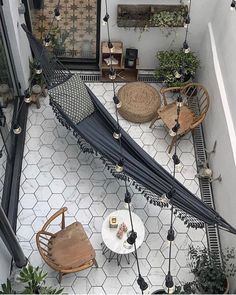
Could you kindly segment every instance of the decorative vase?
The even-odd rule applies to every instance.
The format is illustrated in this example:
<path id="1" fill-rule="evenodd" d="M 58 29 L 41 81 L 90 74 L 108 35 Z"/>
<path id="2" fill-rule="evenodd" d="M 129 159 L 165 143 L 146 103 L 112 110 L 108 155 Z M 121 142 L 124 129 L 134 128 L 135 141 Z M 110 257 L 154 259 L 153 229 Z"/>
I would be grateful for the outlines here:
<path id="1" fill-rule="evenodd" d="M 42 90 L 41 86 L 37 84 L 35 84 L 34 86 L 33 84 L 32 91 L 34 94 L 40 94 Z"/>
<path id="2" fill-rule="evenodd" d="M 9 84 L 0 84 L 0 94 L 7 94 L 8 93 L 10 89 L 8 85 Z"/>

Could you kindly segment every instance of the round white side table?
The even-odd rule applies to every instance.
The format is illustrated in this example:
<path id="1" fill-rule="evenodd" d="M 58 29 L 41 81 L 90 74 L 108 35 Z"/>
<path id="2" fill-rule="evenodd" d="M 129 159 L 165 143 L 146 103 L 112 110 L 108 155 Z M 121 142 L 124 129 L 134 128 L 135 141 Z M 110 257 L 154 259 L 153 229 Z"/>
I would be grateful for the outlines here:
<path id="1" fill-rule="evenodd" d="M 116 256 L 117 262 L 119 266 L 123 255 L 129 264 L 129 254 L 135 252 L 134 245 L 128 249 L 124 247 L 124 243 L 127 239 L 127 233 L 131 230 L 131 226 L 129 212 L 128 210 L 118 210 L 111 213 L 106 218 L 103 223 L 102 228 L 103 250 L 103 254 L 109 252 L 109 261 Z M 134 230 L 137 234 L 136 244 L 137 250 L 143 242 L 145 234 L 145 230 L 144 225 L 142 221 L 139 216 L 132 212 L 131 212 L 133 223 Z M 116 236 L 119 226 L 124 222 L 128 229 L 126 233 L 123 233 L 122 239 L 120 239 Z M 118 228 L 109 228 L 109 220 L 111 216 L 116 216 L 118 223 Z"/>

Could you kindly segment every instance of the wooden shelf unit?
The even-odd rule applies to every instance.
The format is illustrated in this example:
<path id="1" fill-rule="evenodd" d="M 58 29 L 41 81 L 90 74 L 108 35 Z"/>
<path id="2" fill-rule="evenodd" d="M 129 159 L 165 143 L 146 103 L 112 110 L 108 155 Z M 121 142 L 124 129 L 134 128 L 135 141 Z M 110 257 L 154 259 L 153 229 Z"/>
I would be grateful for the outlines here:
<path id="1" fill-rule="evenodd" d="M 111 52 L 113 57 L 118 60 L 118 64 L 116 65 L 112 65 L 112 66 L 116 71 L 117 76 L 116 77 L 115 81 L 125 81 L 129 82 L 133 81 L 137 81 L 138 69 L 137 70 L 138 64 L 138 59 L 135 64 L 135 68 L 126 68 L 125 65 L 124 52 L 123 47 L 123 43 L 120 41 L 116 41 L 111 43 L 113 44 L 112 52 Z M 107 43 L 107 41 L 103 41 L 102 43 L 101 41 L 101 54 L 100 75 L 100 80 L 103 81 L 111 81 L 109 78 L 109 70 L 110 68 L 104 60 L 105 59 L 110 57 L 110 52 Z"/>

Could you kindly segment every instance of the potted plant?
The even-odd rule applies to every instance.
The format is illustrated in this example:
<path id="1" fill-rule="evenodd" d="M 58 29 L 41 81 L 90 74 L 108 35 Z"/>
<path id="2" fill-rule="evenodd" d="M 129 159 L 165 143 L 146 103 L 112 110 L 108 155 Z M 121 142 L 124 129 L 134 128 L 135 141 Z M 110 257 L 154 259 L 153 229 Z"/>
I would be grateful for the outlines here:
<path id="1" fill-rule="evenodd" d="M 30 76 L 29 80 L 31 84 L 31 87 L 35 85 L 37 85 L 41 86 L 42 89 L 45 83 L 44 76 L 43 78 L 43 73 L 37 74 L 35 74 L 35 70 L 37 66 L 37 62 L 36 59 L 31 60 L 33 61 L 30 60 L 29 62 L 30 68 Z"/>
<path id="2" fill-rule="evenodd" d="M 208 249 L 190 246 L 189 251 L 190 264 L 190 268 L 195 277 L 195 281 L 191 283 L 199 293 L 212 294 L 221 294 L 229 292 L 229 286 L 228 277 L 234 276 L 236 272 L 236 268 L 232 261 L 235 257 L 234 248 L 230 249 L 226 249 L 226 253 L 222 253 L 222 262 L 220 265 L 219 261 L 218 256 L 213 253 L 211 253 Z"/>
<path id="3" fill-rule="evenodd" d="M 47 276 L 47 273 L 42 271 L 43 270 L 39 270 L 39 267 L 34 268 L 33 266 L 29 265 L 27 266 L 22 268 L 17 279 L 18 282 L 22 283 L 22 286 L 23 290 L 15 290 L 14 287 L 9 279 L 8 279 L 6 284 L 2 284 L 1 286 L 2 290 L 0 290 L 0 294 L 15 294 L 19 293 L 24 294 L 58 294 L 62 293 L 63 289 L 59 289 L 49 286 L 45 285 L 45 280 Z"/>
<path id="4" fill-rule="evenodd" d="M 63 29 L 63 33 L 61 29 L 61 28 L 57 26 L 57 27 L 52 28 L 50 35 L 51 36 L 51 40 L 53 51 L 53 52 L 56 56 L 60 56 L 65 54 L 66 49 L 65 46 L 65 42 L 69 35 L 69 32 L 64 30 Z"/>
<path id="5" fill-rule="evenodd" d="M 182 85 L 191 79 L 193 79 L 200 64 L 198 57 L 192 52 L 186 53 L 182 50 L 172 50 L 168 51 L 158 51 L 156 56 L 159 62 L 159 67 L 155 71 L 154 77 L 160 82 L 164 84 L 168 87 L 176 87 Z"/>

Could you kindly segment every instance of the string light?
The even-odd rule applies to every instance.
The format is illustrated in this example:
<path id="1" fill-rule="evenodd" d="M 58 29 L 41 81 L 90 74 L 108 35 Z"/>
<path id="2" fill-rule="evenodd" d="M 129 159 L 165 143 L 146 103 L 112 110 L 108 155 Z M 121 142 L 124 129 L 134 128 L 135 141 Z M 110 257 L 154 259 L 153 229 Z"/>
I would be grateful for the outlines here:
<path id="1" fill-rule="evenodd" d="M 183 105 L 183 99 L 181 95 L 179 94 L 177 98 L 176 103 L 177 107 L 182 107 Z"/>
<path id="2" fill-rule="evenodd" d="M 38 76 L 39 75 L 42 73 L 42 69 L 40 64 L 41 63 L 37 62 L 35 68 L 35 72 Z"/>
<path id="3" fill-rule="evenodd" d="M 177 121 L 175 125 L 172 129 L 169 130 L 169 135 L 173 137 L 176 136 L 178 129 L 179 131 L 180 125 Z"/>
<path id="4" fill-rule="evenodd" d="M 118 131 L 120 130 L 116 130 L 115 132 L 114 130 L 113 137 L 114 138 L 117 140 L 120 139 L 121 135 L 122 134 Z"/>
<path id="5" fill-rule="evenodd" d="M 19 135 L 22 131 L 22 129 L 18 122 L 14 124 L 13 127 L 13 133 L 17 135 Z"/>
<path id="6" fill-rule="evenodd" d="M 168 241 L 173 242 L 175 238 L 175 233 L 172 227 L 168 230 L 167 239 Z"/>
<path id="7" fill-rule="evenodd" d="M 236 1 L 234 0 L 232 0 L 230 7 L 230 10 L 233 11 L 236 9 Z"/>
<path id="8" fill-rule="evenodd" d="M 116 95 L 114 93 L 113 100 L 116 106 L 116 108 L 119 108 L 117 109 L 121 108 L 122 104 L 122 103 Z"/>
<path id="9" fill-rule="evenodd" d="M 61 20 L 61 16 L 58 4 L 57 6 L 54 10 L 54 14 L 57 21 Z"/>
<path id="10" fill-rule="evenodd" d="M 109 70 L 109 79 L 111 80 L 115 80 L 116 78 L 116 71 L 111 67 Z"/>
<path id="11" fill-rule="evenodd" d="M 109 14 L 107 13 L 106 13 L 103 19 L 103 25 L 106 25 L 108 22 L 109 18 Z"/>
<path id="12" fill-rule="evenodd" d="M 116 164 L 115 168 L 116 172 L 120 173 L 123 172 L 124 168 L 123 161 L 121 158 L 117 164 Z"/>
<path id="13" fill-rule="evenodd" d="M 44 40 L 44 44 L 46 48 L 47 47 L 50 46 L 51 42 L 51 37 L 48 35 L 47 35 Z"/>
<path id="14" fill-rule="evenodd" d="M 124 202 L 124 206 L 126 209 L 130 209 L 129 208 L 131 201 L 131 195 L 129 191 L 127 190 L 126 190 Z"/>
<path id="15" fill-rule="evenodd" d="M 24 102 L 26 103 L 30 103 L 31 101 L 31 97 L 29 89 L 25 91 Z"/>
<path id="16" fill-rule="evenodd" d="M 137 282 L 142 292 L 149 290 L 148 289 L 148 285 L 145 281 L 143 277 L 139 274 L 139 278 L 138 276 Z"/>
<path id="17" fill-rule="evenodd" d="M 176 70 L 174 71 L 174 75 L 176 79 L 180 79 L 182 76 L 181 69 L 178 70 L 180 71 Z"/>
<path id="18" fill-rule="evenodd" d="M 185 40 L 183 44 L 183 50 L 185 54 L 186 52 L 186 54 L 190 52 L 191 50 L 186 40 Z"/>
<path id="19" fill-rule="evenodd" d="M 190 18 L 189 14 L 188 14 L 185 19 L 184 23 L 184 27 L 187 28 L 190 23 Z"/>

